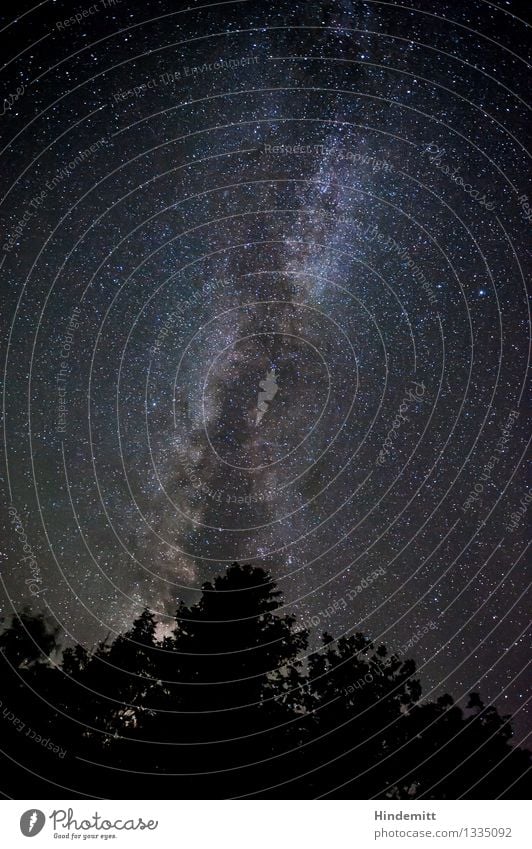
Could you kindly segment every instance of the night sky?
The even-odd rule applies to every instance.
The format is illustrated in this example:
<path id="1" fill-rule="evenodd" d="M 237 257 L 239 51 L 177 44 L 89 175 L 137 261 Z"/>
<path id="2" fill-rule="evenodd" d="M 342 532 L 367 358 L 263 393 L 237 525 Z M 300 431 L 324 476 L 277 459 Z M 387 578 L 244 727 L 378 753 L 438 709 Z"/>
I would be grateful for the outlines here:
<path id="1" fill-rule="evenodd" d="M 157 613 L 162 634 L 171 627 L 177 599 L 196 600 L 200 586 L 235 560 L 269 568 L 284 594 L 285 606 L 309 628 L 314 648 L 324 629 L 336 636 L 357 630 L 417 658 L 426 695 L 449 691 L 459 700 L 473 689 L 515 717 L 518 744 L 526 734 L 526 672 L 530 602 L 527 542 L 530 515 L 525 460 L 528 442 L 526 378 L 529 359 L 530 319 L 526 289 L 532 198 L 526 149 L 529 35 L 521 3 L 414 1 L 409 5 L 351 0 L 200 3 L 110 1 L 63 3 L 22 3 L 2 8 L 3 69 L 1 246 L 5 511 L 0 556 L 3 614 L 29 606 L 48 613 L 72 640 L 87 645 L 126 629 L 145 606 Z"/>

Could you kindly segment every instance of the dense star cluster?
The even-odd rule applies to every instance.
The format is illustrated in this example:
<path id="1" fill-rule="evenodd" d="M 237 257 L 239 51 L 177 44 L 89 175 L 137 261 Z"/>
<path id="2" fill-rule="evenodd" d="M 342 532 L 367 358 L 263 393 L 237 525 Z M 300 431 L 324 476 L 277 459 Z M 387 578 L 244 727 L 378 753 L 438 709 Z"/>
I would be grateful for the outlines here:
<path id="1" fill-rule="evenodd" d="M 91 646 L 127 630 L 145 607 L 154 613 L 161 639 L 175 626 L 176 603 L 195 604 L 202 586 L 235 561 L 270 571 L 283 595 L 282 613 L 294 614 L 315 649 L 324 630 L 338 638 L 359 631 L 415 658 L 428 696 L 450 691 L 460 703 L 472 689 L 513 717 L 517 744 L 527 735 L 526 676 L 530 600 L 526 562 L 530 496 L 524 471 L 528 442 L 526 383 L 530 344 L 526 249 L 532 214 L 526 138 L 529 27 L 517 2 L 306 0 L 230 0 L 222 3 L 108 0 L 47 3 L 2 10 L 3 70 L 1 241 L 5 514 L 0 566 L 4 617 L 28 605 L 60 625 L 65 645 Z"/>

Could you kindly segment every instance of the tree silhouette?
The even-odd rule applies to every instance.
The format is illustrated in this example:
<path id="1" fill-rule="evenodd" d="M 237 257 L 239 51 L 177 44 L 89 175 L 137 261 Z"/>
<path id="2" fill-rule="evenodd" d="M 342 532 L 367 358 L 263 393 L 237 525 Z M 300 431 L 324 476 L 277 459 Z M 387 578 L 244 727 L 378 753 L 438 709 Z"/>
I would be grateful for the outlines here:
<path id="1" fill-rule="evenodd" d="M 42 616 L 26 609 L 11 618 L 0 634 L 0 659 L 3 667 L 2 750 L 10 781 L 9 794 L 21 799 L 33 795 L 43 798 L 84 795 L 112 798 L 222 798 L 241 796 L 276 798 L 488 798 L 525 796 L 524 778 L 530 766 L 530 752 L 513 746 L 511 722 L 473 692 L 464 710 L 447 695 L 424 701 L 413 659 L 401 659 L 359 632 L 336 640 L 325 632 L 321 646 L 307 657 L 308 633 L 297 629 L 295 617 L 281 611 L 282 597 L 270 574 L 259 568 L 236 564 L 204 586 L 196 604 L 178 603 L 174 631 L 159 639 L 155 615 L 145 609 L 128 631 L 89 650 L 79 644 L 60 649 L 61 633 Z"/>
<path id="2" fill-rule="evenodd" d="M 165 640 L 156 662 L 161 685 L 153 705 L 157 711 L 143 718 L 141 731 L 152 739 L 162 739 L 171 745 L 155 753 L 157 770 L 192 774 L 185 781 L 190 793 L 191 782 L 201 792 L 217 793 L 222 785 L 233 795 L 246 792 L 253 775 L 259 776 L 264 768 L 250 764 L 270 758 L 273 751 L 283 751 L 283 743 L 287 738 L 286 724 L 293 719 L 293 707 L 287 699 L 288 683 L 302 685 L 301 664 L 297 659 L 307 644 L 306 632 L 296 632 L 294 616 L 275 614 L 282 602 L 269 574 L 261 569 L 233 564 L 224 575 L 204 585 L 201 599 L 193 606 L 178 605 L 174 633 Z"/>

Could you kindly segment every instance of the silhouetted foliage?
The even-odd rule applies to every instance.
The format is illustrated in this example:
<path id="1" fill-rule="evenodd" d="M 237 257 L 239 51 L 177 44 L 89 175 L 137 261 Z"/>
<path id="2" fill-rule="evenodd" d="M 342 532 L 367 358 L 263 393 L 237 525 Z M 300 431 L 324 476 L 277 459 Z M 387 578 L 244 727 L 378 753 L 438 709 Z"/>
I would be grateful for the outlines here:
<path id="1" fill-rule="evenodd" d="M 324 795 L 336 798 L 525 798 L 524 776 L 530 765 L 530 752 L 511 746 L 511 722 L 473 693 L 464 711 L 448 695 L 424 702 L 413 659 L 401 659 L 359 632 L 336 640 L 323 633 L 321 648 L 307 656 L 308 633 L 297 629 L 295 617 L 281 612 L 282 597 L 268 573 L 261 569 L 234 564 L 223 575 L 204 585 L 200 600 L 193 605 L 177 604 L 175 629 L 165 637 L 157 637 L 157 619 L 145 609 L 126 634 L 101 642 L 91 651 L 77 644 L 59 651 L 59 629 L 50 625 L 43 615 L 24 610 L 0 633 L 0 648 L 3 667 L 2 748 L 12 784 L 6 791 L 17 798 L 50 798 L 87 795 L 108 798 L 222 798 L 253 795 L 264 798 L 312 798 Z"/>

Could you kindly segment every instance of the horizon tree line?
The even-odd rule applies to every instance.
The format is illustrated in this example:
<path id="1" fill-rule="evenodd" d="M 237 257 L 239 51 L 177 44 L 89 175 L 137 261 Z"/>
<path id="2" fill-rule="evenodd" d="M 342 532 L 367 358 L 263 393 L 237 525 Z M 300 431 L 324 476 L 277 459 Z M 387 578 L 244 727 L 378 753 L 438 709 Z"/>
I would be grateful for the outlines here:
<path id="1" fill-rule="evenodd" d="M 309 652 L 309 632 L 299 626 L 294 614 L 281 614 L 282 595 L 269 573 L 260 568 L 234 563 L 225 573 L 204 584 L 198 602 L 188 605 L 178 601 L 173 632 L 159 638 L 156 616 L 146 608 L 126 633 L 100 642 L 90 650 L 79 644 L 62 648 L 61 629 L 42 614 L 25 609 L 3 624 L 0 641 L 3 684 L 0 705 L 1 749 L 8 794 L 16 798 L 56 798 L 60 795 L 105 798 L 377 798 L 386 799 L 527 798 L 525 784 L 532 753 L 512 745 L 513 725 L 494 705 L 485 705 L 478 693 L 471 693 L 464 710 L 447 693 L 433 700 L 424 699 L 414 660 L 397 654 L 359 632 L 335 639 L 324 631 L 319 648 Z"/>

